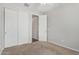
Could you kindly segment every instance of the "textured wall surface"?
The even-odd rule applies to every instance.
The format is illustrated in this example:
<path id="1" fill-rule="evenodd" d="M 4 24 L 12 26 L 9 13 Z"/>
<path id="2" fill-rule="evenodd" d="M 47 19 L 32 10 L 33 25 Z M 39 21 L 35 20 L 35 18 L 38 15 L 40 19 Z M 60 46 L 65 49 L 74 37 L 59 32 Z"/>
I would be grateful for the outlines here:
<path id="1" fill-rule="evenodd" d="M 79 4 L 61 4 L 60 6 L 55 8 L 56 9 L 52 9 L 52 10 L 48 12 L 48 41 L 53 42 L 55 42 L 63 46 L 69 47 L 76 50 L 79 50 Z"/>

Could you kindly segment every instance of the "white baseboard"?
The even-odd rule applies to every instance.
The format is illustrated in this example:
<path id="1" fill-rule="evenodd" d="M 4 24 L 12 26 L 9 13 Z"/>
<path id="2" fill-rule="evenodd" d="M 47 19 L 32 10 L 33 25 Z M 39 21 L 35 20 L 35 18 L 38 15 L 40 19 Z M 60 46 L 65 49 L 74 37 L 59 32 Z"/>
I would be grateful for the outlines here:
<path id="1" fill-rule="evenodd" d="M 57 45 L 68 49 L 72 49 L 71 50 L 79 52 L 79 50 L 73 48 L 60 44 L 53 41 L 47 41 L 49 42 Z"/>

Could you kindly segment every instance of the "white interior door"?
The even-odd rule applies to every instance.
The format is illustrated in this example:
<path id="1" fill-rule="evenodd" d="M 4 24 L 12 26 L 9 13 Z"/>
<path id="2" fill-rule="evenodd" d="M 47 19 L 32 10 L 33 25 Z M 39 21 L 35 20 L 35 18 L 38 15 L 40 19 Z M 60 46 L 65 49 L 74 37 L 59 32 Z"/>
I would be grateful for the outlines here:
<path id="1" fill-rule="evenodd" d="M 47 41 L 47 15 L 40 15 L 39 18 L 39 41 Z"/>
<path id="2" fill-rule="evenodd" d="M 17 45 L 17 12 L 11 9 L 9 9 L 5 8 L 5 47 L 9 47 Z"/>
<path id="3" fill-rule="evenodd" d="M 19 38 L 18 42 L 19 44 L 23 44 L 28 43 L 29 39 L 29 30 L 28 32 L 29 28 L 28 30 L 29 26 L 29 17 L 28 12 L 19 11 L 19 18 L 18 22 L 19 26 L 19 30 L 18 28 L 19 32 L 18 31 L 19 35 L 18 38 L 19 36 L 18 40 Z"/>

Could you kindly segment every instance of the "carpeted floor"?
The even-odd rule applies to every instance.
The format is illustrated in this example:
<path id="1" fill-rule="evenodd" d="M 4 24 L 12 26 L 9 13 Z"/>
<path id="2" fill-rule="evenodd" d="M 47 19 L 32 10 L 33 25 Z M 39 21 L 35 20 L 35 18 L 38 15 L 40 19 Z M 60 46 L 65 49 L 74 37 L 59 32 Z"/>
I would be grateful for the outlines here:
<path id="1" fill-rule="evenodd" d="M 57 46 L 57 45 L 46 42 L 36 42 L 29 44 L 25 44 L 12 47 L 6 48 L 3 50 L 1 54 L 4 55 L 74 55 L 79 54 L 78 52 L 74 51 L 61 47 Z"/>

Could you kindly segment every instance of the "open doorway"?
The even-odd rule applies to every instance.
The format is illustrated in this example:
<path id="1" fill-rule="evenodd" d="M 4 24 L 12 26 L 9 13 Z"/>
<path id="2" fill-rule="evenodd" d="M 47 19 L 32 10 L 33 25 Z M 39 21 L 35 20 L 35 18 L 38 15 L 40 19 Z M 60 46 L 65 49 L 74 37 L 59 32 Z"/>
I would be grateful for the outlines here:
<path id="1" fill-rule="evenodd" d="M 35 15 L 32 15 L 32 42 L 40 41 L 39 40 L 39 16 Z"/>

